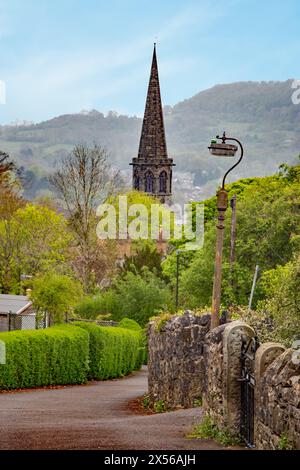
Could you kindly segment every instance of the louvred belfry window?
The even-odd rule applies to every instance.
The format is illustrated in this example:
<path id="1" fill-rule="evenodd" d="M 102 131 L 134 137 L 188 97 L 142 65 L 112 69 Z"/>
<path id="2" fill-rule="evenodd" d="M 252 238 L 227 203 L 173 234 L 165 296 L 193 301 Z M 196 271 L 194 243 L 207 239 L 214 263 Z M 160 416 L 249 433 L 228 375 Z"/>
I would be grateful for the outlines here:
<path id="1" fill-rule="evenodd" d="M 166 171 L 162 171 L 159 176 L 159 189 L 160 193 L 166 193 L 167 191 L 167 175 Z"/>
<path id="2" fill-rule="evenodd" d="M 145 192 L 148 193 L 154 193 L 154 177 L 152 173 L 151 172 L 147 172 L 145 176 Z"/>

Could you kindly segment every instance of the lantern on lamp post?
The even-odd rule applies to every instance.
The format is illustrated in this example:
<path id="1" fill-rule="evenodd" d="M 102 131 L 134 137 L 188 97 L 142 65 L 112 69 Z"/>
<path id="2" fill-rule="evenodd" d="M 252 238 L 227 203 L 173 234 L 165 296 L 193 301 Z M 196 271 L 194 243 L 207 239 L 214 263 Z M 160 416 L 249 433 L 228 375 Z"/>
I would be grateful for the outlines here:
<path id="1" fill-rule="evenodd" d="M 212 301 L 211 330 L 219 325 L 219 314 L 221 302 L 222 263 L 222 259 L 225 222 L 225 216 L 228 204 L 228 194 L 225 188 L 225 183 L 227 175 L 241 162 L 244 152 L 241 142 L 235 138 L 227 137 L 224 131 L 222 138 L 218 136 L 214 139 L 213 139 L 209 147 L 210 152 L 213 156 L 224 157 L 235 157 L 239 145 L 241 152 L 239 160 L 226 172 L 223 178 L 221 189 L 217 193 L 217 204 L 218 216 L 216 246 L 214 278 Z M 238 143 L 238 145 L 225 143 L 229 141 Z M 223 142 L 218 143 L 218 139 Z"/>

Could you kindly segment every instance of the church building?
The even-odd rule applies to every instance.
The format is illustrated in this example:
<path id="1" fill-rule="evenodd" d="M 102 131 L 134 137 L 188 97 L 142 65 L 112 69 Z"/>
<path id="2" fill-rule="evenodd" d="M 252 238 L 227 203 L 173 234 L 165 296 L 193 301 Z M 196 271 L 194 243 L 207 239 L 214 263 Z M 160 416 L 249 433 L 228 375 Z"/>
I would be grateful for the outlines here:
<path id="1" fill-rule="evenodd" d="M 172 194 L 172 167 L 174 166 L 173 159 L 168 157 L 164 124 L 158 70 L 156 52 L 156 45 L 154 44 L 153 56 L 149 83 L 142 129 L 139 147 L 138 156 L 133 159 L 131 164 L 133 168 L 133 189 L 148 193 L 159 198 L 162 203 L 166 202 Z"/>

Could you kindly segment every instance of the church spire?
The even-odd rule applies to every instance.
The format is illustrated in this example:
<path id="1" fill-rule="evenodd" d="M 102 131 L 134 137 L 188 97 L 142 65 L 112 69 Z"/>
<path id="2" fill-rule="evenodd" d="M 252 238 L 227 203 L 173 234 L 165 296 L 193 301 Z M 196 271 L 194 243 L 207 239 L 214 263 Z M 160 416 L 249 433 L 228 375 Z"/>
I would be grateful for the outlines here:
<path id="1" fill-rule="evenodd" d="M 138 158 L 150 158 L 163 159 L 167 158 L 167 150 L 163 117 L 158 70 L 156 52 L 156 45 L 154 42 L 154 47 L 153 54 L 150 77 L 147 95 L 145 110 L 138 154 Z"/>
<path id="2" fill-rule="evenodd" d="M 173 159 L 168 157 L 167 152 L 164 124 L 160 91 L 159 79 L 155 43 L 154 48 L 147 96 L 144 116 L 139 147 L 138 156 L 133 158 L 131 164 L 133 168 L 133 189 L 146 192 L 159 198 L 161 202 L 165 202 L 172 194 L 172 167 L 174 166 Z"/>

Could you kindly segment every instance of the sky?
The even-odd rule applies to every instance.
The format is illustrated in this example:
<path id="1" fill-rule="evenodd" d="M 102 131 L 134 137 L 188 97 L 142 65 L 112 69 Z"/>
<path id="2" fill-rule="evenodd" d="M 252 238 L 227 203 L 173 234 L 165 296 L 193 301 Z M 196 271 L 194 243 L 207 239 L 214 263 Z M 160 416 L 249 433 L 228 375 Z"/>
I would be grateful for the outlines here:
<path id="1" fill-rule="evenodd" d="M 0 0 L 0 102 L 6 88 L 6 104 L 0 104 L 0 124 L 23 120 L 40 122 L 62 114 L 75 113 L 85 109 L 96 109 L 104 113 L 113 110 L 123 114 L 142 116 L 144 109 L 153 45 L 156 40 L 163 105 L 172 105 L 216 84 L 253 80 L 285 80 L 291 78 L 300 79 L 300 33 L 300 0 L 187 0 Z"/>

